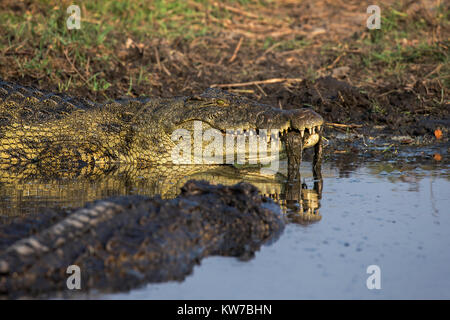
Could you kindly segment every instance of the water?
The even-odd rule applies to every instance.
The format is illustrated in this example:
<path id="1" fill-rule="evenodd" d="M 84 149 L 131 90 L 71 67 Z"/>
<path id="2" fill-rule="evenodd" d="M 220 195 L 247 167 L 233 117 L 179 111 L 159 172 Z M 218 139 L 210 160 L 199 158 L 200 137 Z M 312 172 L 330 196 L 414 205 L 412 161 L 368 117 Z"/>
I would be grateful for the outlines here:
<path id="1" fill-rule="evenodd" d="M 211 257 L 204 260 L 185 281 L 160 284 L 151 284 L 127 293 L 107 295 L 101 297 L 116 299 L 344 299 L 348 298 L 365 299 L 387 299 L 391 298 L 412 299 L 450 298 L 450 173 L 448 166 L 432 169 L 418 166 L 412 169 L 398 168 L 391 164 L 367 163 L 356 169 L 343 171 L 324 166 L 324 184 L 320 212 L 323 218 L 316 223 L 305 225 L 290 223 L 276 242 L 261 249 L 252 260 L 243 262 L 233 258 Z M 381 289 L 368 290 L 366 281 L 369 276 L 366 272 L 369 265 L 379 265 L 381 272 Z"/>
<path id="2" fill-rule="evenodd" d="M 401 160 L 383 161 L 364 161 L 344 156 L 325 163 L 323 169 L 323 189 L 319 212 L 314 215 L 314 223 L 292 213 L 288 214 L 290 222 L 279 238 L 269 245 L 265 245 L 250 261 L 240 261 L 234 258 L 210 257 L 203 260 L 183 282 L 171 282 L 160 284 L 150 284 L 126 293 L 108 294 L 89 294 L 87 298 L 126 299 L 342 299 L 352 298 L 387 299 L 394 298 L 407 299 L 450 298 L 450 166 L 443 161 L 437 162 L 430 157 L 417 161 L 421 153 L 404 155 Z M 88 201 L 110 195 L 140 193 L 161 193 L 169 182 L 164 180 L 163 186 L 154 183 L 156 179 L 153 171 L 151 180 L 140 174 L 118 174 L 98 179 L 30 181 L 17 184 L 4 184 L 0 194 L 0 207 L 3 213 L 26 214 L 46 206 L 78 206 Z M 280 181 L 265 182 L 249 173 L 240 173 L 224 167 L 218 179 L 218 172 L 195 174 L 191 177 L 231 183 L 235 183 L 243 179 L 252 182 L 267 194 L 282 193 L 283 187 Z M 378 265 L 381 271 L 381 289 L 368 290 L 366 281 L 370 275 L 366 272 L 369 265 Z M 310 163 L 302 164 L 302 176 L 311 188 Z M 306 194 L 312 195 L 309 205 L 314 208 L 318 208 L 317 195 L 310 187 Z M 184 183 L 182 179 L 175 183 L 171 182 L 166 197 L 171 197 L 180 184 Z M 39 194 L 29 190 L 39 190 Z"/>

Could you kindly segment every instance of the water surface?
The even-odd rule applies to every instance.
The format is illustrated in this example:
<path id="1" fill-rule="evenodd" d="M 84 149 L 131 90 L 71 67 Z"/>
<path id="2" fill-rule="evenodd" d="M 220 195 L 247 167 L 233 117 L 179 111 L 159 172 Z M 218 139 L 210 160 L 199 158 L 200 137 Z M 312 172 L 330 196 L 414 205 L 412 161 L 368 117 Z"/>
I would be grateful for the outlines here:
<path id="1" fill-rule="evenodd" d="M 283 234 L 275 243 L 263 247 L 251 261 L 240 261 L 233 258 L 211 257 L 204 260 L 185 281 L 160 284 L 151 284 L 127 293 L 107 295 L 103 298 L 138 299 L 284 299 L 400 298 L 411 298 L 450 298 L 450 166 L 442 165 L 438 166 L 402 165 L 398 167 L 393 163 L 368 162 L 352 169 L 351 163 L 346 170 L 333 169 L 329 164 L 324 167 L 324 182 L 320 213 L 322 217 L 320 221 L 310 224 L 289 223 Z M 366 281 L 369 276 L 366 272 L 369 265 L 379 265 L 381 272 L 381 289 L 368 290 Z"/>
<path id="2" fill-rule="evenodd" d="M 287 212 L 289 223 L 276 241 L 261 248 L 252 260 L 242 261 L 235 258 L 211 257 L 204 259 L 184 281 L 149 285 L 124 293 L 103 295 L 91 294 L 87 298 L 136 299 L 273 299 L 412 298 L 450 298 L 450 166 L 444 161 L 438 162 L 418 152 L 403 154 L 400 160 L 379 161 L 343 155 L 325 163 L 323 169 L 323 190 L 321 198 L 312 188 L 311 162 L 302 163 L 302 176 L 309 188 L 302 191 L 303 200 L 301 204 L 307 214 L 300 215 L 291 211 Z M 270 179 L 253 174 L 251 170 L 237 170 L 226 166 L 208 173 L 197 173 L 184 177 L 147 170 L 136 172 L 129 168 L 121 168 L 100 177 L 78 176 L 74 178 L 48 179 L 3 180 L 0 184 L 0 215 L 7 216 L 34 214 L 47 207 L 81 207 L 85 202 L 109 196 L 125 194 L 161 194 L 167 198 L 176 197 L 177 190 L 187 179 L 194 178 L 230 184 L 245 180 L 257 185 L 264 193 L 282 197 L 285 190 L 283 174 Z M 367 269 L 371 265 L 378 265 L 381 271 L 381 289 L 369 290 L 366 285 Z"/>

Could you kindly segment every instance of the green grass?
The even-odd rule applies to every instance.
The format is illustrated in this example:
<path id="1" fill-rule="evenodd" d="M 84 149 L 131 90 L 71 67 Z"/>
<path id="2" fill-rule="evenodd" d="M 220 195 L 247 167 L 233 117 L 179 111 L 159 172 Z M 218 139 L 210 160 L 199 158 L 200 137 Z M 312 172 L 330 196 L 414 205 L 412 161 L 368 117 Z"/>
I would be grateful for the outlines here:
<path id="1" fill-rule="evenodd" d="M 69 15 L 66 11 L 73 1 L 38 0 L 25 11 L 14 12 L 10 11 L 0 11 L 0 49 L 14 53 L 15 70 L 19 70 L 19 76 L 31 75 L 35 78 L 48 77 L 52 83 L 58 83 L 58 90 L 64 90 L 69 86 L 88 86 L 91 91 L 103 91 L 111 87 L 111 82 L 102 70 L 112 70 L 118 61 L 117 53 L 125 44 L 129 37 L 136 43 L 148 43 L 155 39 L 163 39 L 168 42 L 179 39 L 189 41 L 212 32 L 205 20 L 205 10 L 211 16 L 216 18 L 216 23 L 220 26 L 221 21 L 232 18 L 233 13 L 217 6 L 206 0 L 152 0 L 133 0 L 113 1 L 105 0 L 81 2 L 81 28 L 77 30 L 70 30 L 65 26 Z M 138 74 L 128 75 L 130 86 L 148 81 L 141 66 Z M 271 1 L 229 0 L 221 3 L 240 6 L 256 5 Z M 304 40 L 288 40 L 279 49 L 285 50 L 308 45 Z M 16 54 L 22 47 L 34 51 L 30 54 Z M 71 67 L 67 70 L 67 63 L 69 59 Z M 65 65 L 65 70 L 61 70 L 61 65 Z M 83 78 L 81 74 L 89 75 Z"/>
<path id="2" fill-rule="evenodd" d="M 0 55 L 5 53 L 0 62 L 1 71 L 13 73 L 14 78 L 27 76 L 54 84 L 62 91 L 72 87 L 87 86 L 90 91 L 103 92 L 121 80 L 121 88 L 130 92 L 137 86 L 152 83 L 148 71 L 152 67 L 148 60 L 144 64 L 126 68 L 126 73 L 118 80 L 111 78 L 110 72 L 123 63 L 117 54 L 130 37 L 136 43 L 146 43 L 146 50 L 151 50 L 153 39 L 162 39 L 167 42 L 184 41 L 188 43 L 194 39 L 206 35 L 213 35 L 226 19 L 239 19 L 239 15 L 213 5 L 209 0 L 164 0 L 80 1 L 81 11 L 81 30 L 70 30 L 66 27 L 67 7 L 76 2 L 71 1 L 37 0 L 23 11 L 0 10 Z M 437 66 L 443 64 L 442 68 L 431 76 L 440 78 L 445 87 L 449 87 L 449 61 L 445 45 L 429 42 L 430 26 L 423 18 L 409 17 L 399 5 L 382 11 L 381 30 L 363 31 L 368 37 L 351 36 L 345 42 L 321 43 L 317 59 L 323 65 L 306 67 L 303 77 L 314 80 L 318 75 L 317 70 L 328 65 L 349 49 L 359 49 L 360 53 L 348 53 L 333 67 L 361 65 L 367 79 L 390 76 L 401 77 L 409 72 L 415 64 Z M 273 51 L 278 52 L 305 48 L 306 54 L 315 41 L 301 38 L 275 39 L 268 37 L 261 41 L 245 40 L 244 45 L 266 50 L 275 45 Z M 221 2 L 235 7 L 252 8 L 269 3 L 275 4 L 276 0 L 229 0 Z M 441 10 L 438 14 L 436 23 L 444 26 L 449 24 L 448 11 Z M 212 54 L 219 56 L 224 53 L 222 48 L 212 47 L 205 43 Z M 206 12 L 215 19 L 215 29 L 206 20 Z M 413 45 L 404 45 L 403 39 L 419 41 Z M 250 77 L 244 67 L 241 75 Z M 249 13 L 256 13 L 255 9 L 249 9 Z"/>
<path id="3" fill-rule="evenodd" d="M 386 114 L 386 110 L 381 107 L 377 101 L 373 100 L 372 101 L 372 112 L 378 114 Z"/>
<path id="4" fill-rule="evenodd" d="M 422 18 L 418 19 L 410 16 L 399 8 L 394 6 L 393 8 L 382 11 L 381 29 L 368 31 L 368 37 L 362 40 L 357 40 L 353 45 L 361 50 L 361 54 L 350 54 L 349 56 L 355 60 L 360 60 L 368 74 L 371 74 L 371 78 L 378 77 L 394 76 L 399 78 L 411 70 L 409 69 L 417 64 L 424 65 L 438 65 L 443 64 L 444 68 L 442 68 L 440 73 L 433 74 L 431 78 L 441 76 L 446 86 L 448 87 L 448 71 L 449 61 L 447 49 L 449 43 L 443 44 L 431 43 L 429 37 L 431 26 Z M 446 19 L 448 14 L 442 11 L 437 16 L 435 23 L 444 25 L 449 23 Z"/>
<path id="5" fill-rule="evenodd" d="M 211 30 L 205 22 L 205 10 L 218 19 L 231 18 L 232 13 L 213 5 L 208 0 L 152 0 L 132 0 L 114 1 L 104 0 L 79 2 L 81 10 L 81 28 L 77 30 L 70 30 L 65 26 L 69 15 L 66 11 L 69 6 L 77 3 L 72 1 L 37 0 L 25 11 L 0 11 L 0 51 L 10 51 L 15 65 L 12 69 L 22 77 L 31 75 L 35 78 L 48 77 L 52 83 L 58 83 L 58 90 L 64 90 L 71 86 L 88 86 L 91 91 L 103 91 L 111 87 L 111 82 L 101 70 L 113 69 L 118 60 L 117 53 L 130 37 L 135 43 L 148 43 L 153 39 L 163 39 L 169 42 L 179 39 L 190 41 L 197 37 L 208 34 Z M 145 66 L 140 66 L 139 74 L 129 75 L 130 87 L 150 80 L 144 76 Z M 271 1 L 229 0 L 225 4 L 245 6 L 251 4 L 261 4 Z M 65 64 L 67 69 L 67 57 L 78 71 L 75 75 L 72 67 L 67 70 L 61 70 L 61 65 Z M 34 51 L 29 54 L 15 54 L 23 48 Z M 90 75 L 82 78 L 81 73 Z M 287 42 L 286 46 L 295 46 Z"/>
<path id="6" fill-rule="evenodd" d="M 59 79 L 64 73 L 59 70 L 59 65 L 51 59 L 65 56 L 64 52 L 68 52 L 74 65 L 81 70 L 87 69 L 92 76 L 86 81 L 92 91 L 99 91 L 107 89 L 111 84 L 98 72 L 96 66 L 110 63 L 116 58 L 114 53 L 118 46 L 123 45 L 128 37 L 132 38 L 137 43 L 154 38 L 163 38 L 169 41 L 175 38 L 192 39 L 207 32 L 203 22 L 204 13 L 197 10 L 193 7 L 187 5 L 187 1 L 169 1 L 157 0 L 149 2 L 142 0 L 131 0 L 117 2 L 104 0 L 83 2 L 81 6 L 81 28 L 77 30 L 69 30 L 66 26 L 66 21 L 69 16 L 65 10 L 72 2 L 45 1 L 41 0 L 36 2 L 30 11 L 16 13 L 7 11 L 0 11 L 0 50 L 19 50 L 25 47 L 34 49 L 31 56 L 18 54 L 15 58 L 16 68 L 21 71 L 22 76 L 29 74 L 45 74 L 53 77 L 62 91 L 67 87 L 68 79 Z M 144 80 L 141 74 L 139 82 Z M 195 1 L 199 3 L 206 1 Z"/>

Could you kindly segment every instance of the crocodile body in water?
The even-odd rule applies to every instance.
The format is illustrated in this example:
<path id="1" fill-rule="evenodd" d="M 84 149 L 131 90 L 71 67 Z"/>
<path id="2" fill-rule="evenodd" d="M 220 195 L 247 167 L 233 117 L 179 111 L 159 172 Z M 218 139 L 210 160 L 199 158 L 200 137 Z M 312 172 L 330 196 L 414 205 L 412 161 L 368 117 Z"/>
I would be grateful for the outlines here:
<path id="1" fill-rule="evenodd" d="M 315 146 L 313 169 L 315 177 L 320 179 L 323 119 L 311 109 L 280 110 L 220 90 L 210 89 L 198 96 L 187 97 L 123 100 L 102 104 L 40 91 L 0 81 L 0 187 L 34 180 L 45 181 L 85 177 L 89 179 L 107 175 L 124 165 L 133 169 L 125 171 L 141 176 L 151 176 L 150 181 L 159 181 L 162 176 L 164 186 L 198 172 L 208 172 L 212 178 L 223 166 L 193 161 L 197 165 L 173 165 L 173 151 L 176 146 L 171 134 L 179 128 L 195 136 L 195 122 L 200 122 L 204 129 L 215 129 L 224 135 L 232 130 L 236 138 L 247 137 L 254 130 L 258 135 L 265 130 L 277 130 L 280 134 L 268 144 L 283 142 L 288 158 L 288 186 L 284 192 L 288 201 L 301 201 L 302 193 L 299 172 L 303 149 Z M 207 185 L 203 183 L 189 182 L 182 189 L 182 193 L 173 200 L 135 196 L 105 200 L 68 214 L 66 210 L 44 211 L 36 217 L 23 217 L 12 223 L 0 227 L 0 293 L 10 297 L 25 295 L 32 295 L 64 289 L 67 265 L 78 264 L 84 271 L 84 282 L 87 288 L 124 289 L 149 281 L 164 281 L 183 278 L 202 257 L 215 254 L 245 256 L 257 249 L 262 243 L 282 229 L 282 218 L 263 207 L 263 201 L 270 201 L 258 194 L 257 189 L 247 184 L 232 187 Z M 223 156 L 238 156 L 238 149 L 224 150 Z M 164 195 L 163 187 L 154 193 Z M 320 198 L 321 182 L 316 189 Z M 209 144 L 202 140 L 202 149 Z M 165 198 L 172 198 L 176 195 L 172 193 Z"/>

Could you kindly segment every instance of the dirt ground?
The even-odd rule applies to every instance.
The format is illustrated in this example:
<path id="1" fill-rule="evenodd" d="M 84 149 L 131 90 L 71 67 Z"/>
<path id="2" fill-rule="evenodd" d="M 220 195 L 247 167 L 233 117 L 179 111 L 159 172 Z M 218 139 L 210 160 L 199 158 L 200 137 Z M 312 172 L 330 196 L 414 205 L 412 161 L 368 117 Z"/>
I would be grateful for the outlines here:
<path id="1" fill-rule="evenodd" d="M 448 129 L 450 125 L 448 93 L 449 85 L 448 51 L 450 30 L 448 21 L 449 5 L 439 1 L 383 1 L 381 8 L 381 30 L 369 30 L 366 26 L 368 3 L 357 1 L 327 0 L 284 1 L 186 1 L 187 8 L 201 18 L 191 25 L 203 27 L 202 33 L 189 38 L 176 33 L 172 36 L 161 36 L 156 30 L 154 35 L 136 35 L 133 31 L 116 29 L 108 33 L 105 42 L 82 51 L 75 43 L 62 44 L 41 39 L 39 49 L 37 42 L 0 30 L 0 36 L 5 36 L 0 51 L 0 77 L 7 80 L 88 97 L 98 101 L 124 96 L 171 96 L 198 93 L 211 86 L 220 87 L 283 108 L 311 107 L 324 116 L 330 128 L 345 132 L 349 130 L 357 132 L 374 126 L 390 134 L 414 137 L 425 135 L 436 141 L 448 140 Z M 1 12 L 20 17 L 26 15 L 48 17 L 43 5 L 32 2 L 5 1 L 0 6 Z M 46 58 L 45 67 L 22 68 L 31 61 L 41 61 Z M 106 85 L 100 88 L 92 83 L 92 75 L 98 75 Z M 82 14 L 89 17 L 89 9 L 82 5 Z M 40 60 L 34 60 L 39 50 Z M 99 61 L 102 55 L 110 57 Z"/>

